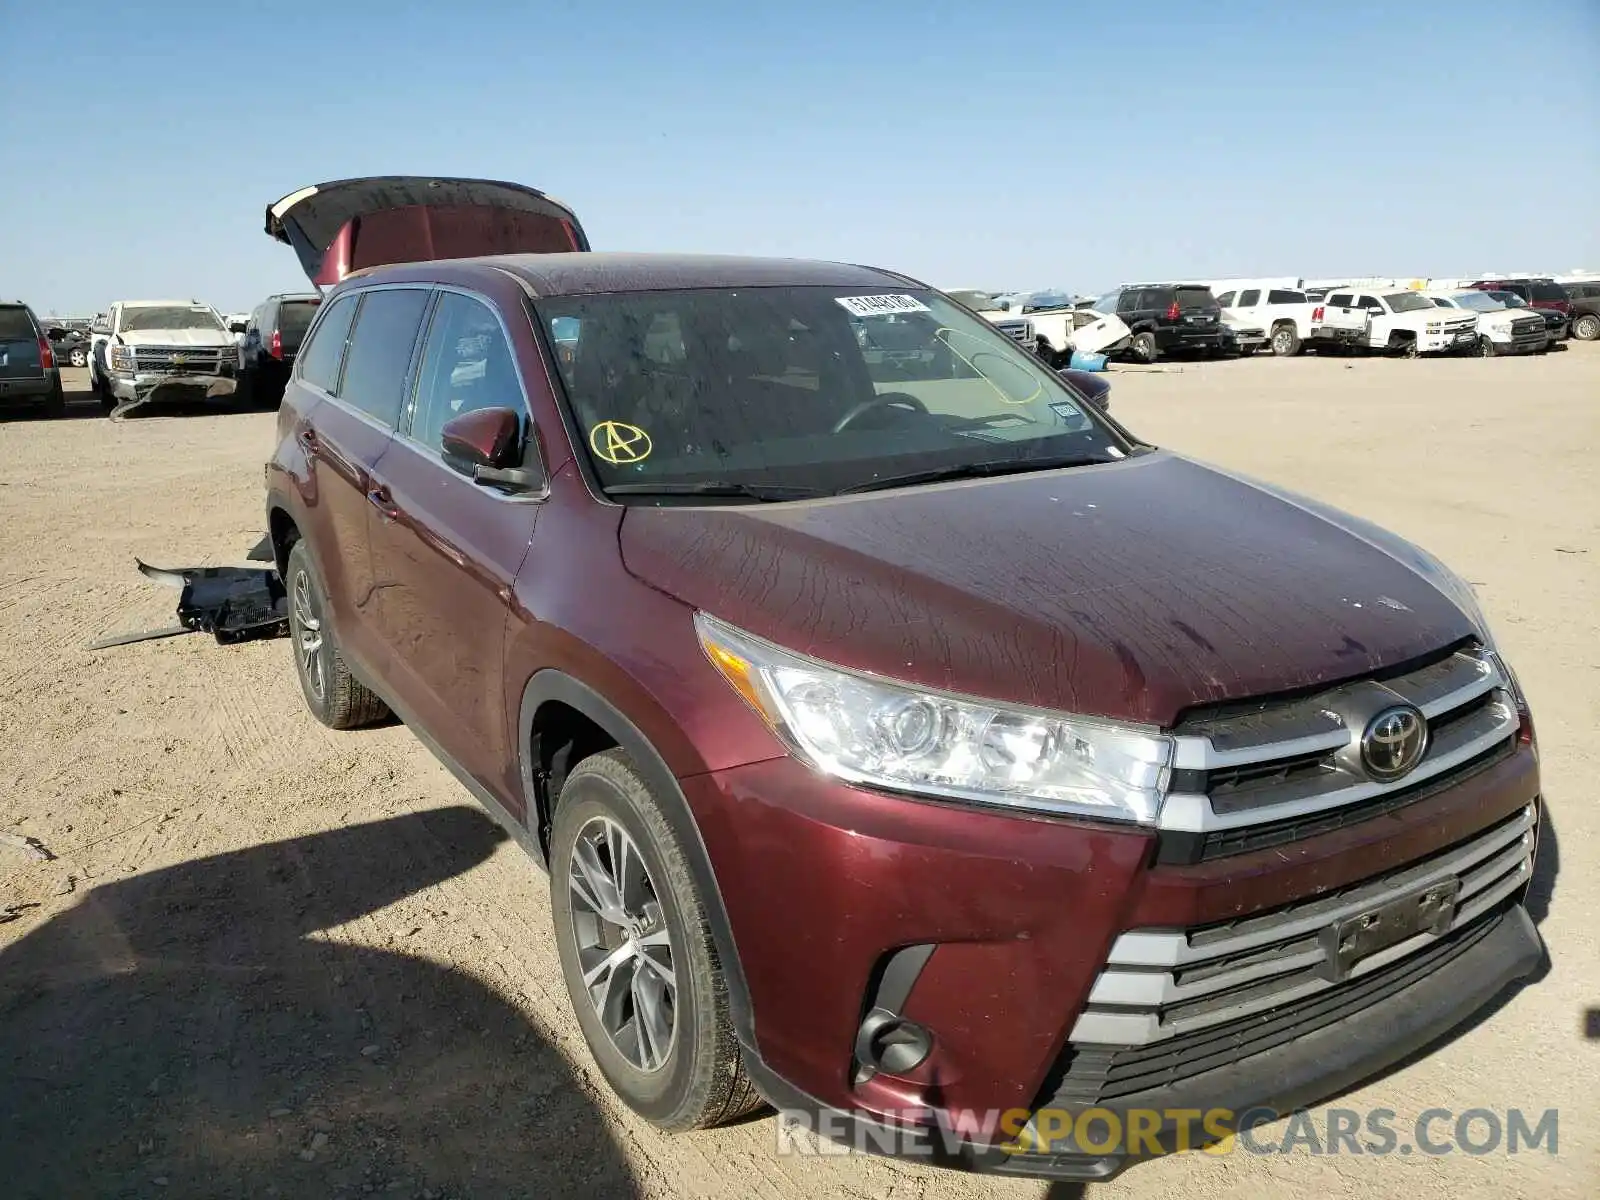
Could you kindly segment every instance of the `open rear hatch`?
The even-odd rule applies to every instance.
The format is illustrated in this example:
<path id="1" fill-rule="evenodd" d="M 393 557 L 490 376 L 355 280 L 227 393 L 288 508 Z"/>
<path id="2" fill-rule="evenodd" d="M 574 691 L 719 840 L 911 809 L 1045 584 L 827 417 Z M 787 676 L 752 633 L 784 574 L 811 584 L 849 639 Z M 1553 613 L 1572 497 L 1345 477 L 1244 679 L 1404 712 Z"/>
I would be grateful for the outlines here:
<path id="1" fill-rule="evenodd" d="M 267 207 L 264 225 L 268 235 L 293 247 L 310 281 L 320 288 L 335 285 L 354 271 L 379 265 L 507 253 L 541 253 L 589 250 L 589 242 L 573 210 L 539 191 L 519 184 L 490 180 L 409 176 L 387 176 L 334 181 L 297 190 Z"/>

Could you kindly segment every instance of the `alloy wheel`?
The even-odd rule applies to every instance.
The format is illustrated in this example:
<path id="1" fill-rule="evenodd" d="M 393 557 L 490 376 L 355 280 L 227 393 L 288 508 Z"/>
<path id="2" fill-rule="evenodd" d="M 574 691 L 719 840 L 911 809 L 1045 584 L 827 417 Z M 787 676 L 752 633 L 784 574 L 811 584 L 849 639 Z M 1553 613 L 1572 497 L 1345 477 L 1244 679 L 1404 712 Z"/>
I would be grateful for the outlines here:
<path id="1" fill-rule="evenodd" d="M 584 988 L 606 1034 L 619 1054 L 638 1071 L 652 1073 L 664 1067 L 675 1044 L 677 1004 L 675 957 L 658 892 L 637 845 L 623 827 L 609 817 L 596 816 L 581 828 L 573 844 L 568 878 L 573 932 Z"/>
<path id="2" fill-rule="evenodd" d="M 295 573 L 290 604 L 292 632 L 300 667 L 309 688 L 318 700 L 324 699 L 326 689 L 323 650 L 324 642 L 320 609 L 307 570 L 301 569 Z"/>

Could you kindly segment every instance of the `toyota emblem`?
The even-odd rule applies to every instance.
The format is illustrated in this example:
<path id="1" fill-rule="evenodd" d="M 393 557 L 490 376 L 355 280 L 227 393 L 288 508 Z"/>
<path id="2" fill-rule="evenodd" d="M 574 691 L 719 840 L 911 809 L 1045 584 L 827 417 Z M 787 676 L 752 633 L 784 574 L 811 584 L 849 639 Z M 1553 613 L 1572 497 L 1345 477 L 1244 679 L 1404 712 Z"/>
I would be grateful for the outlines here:
<path id="1" fill-rule="evenodd" d="M 1385 782 L 1396 780 L 1411 772 L 1424 757 L 1430 735 L 1425 719 L 1419 710 L 1409 705 L 1396 705 L 1384 709 L 1373 716 L 1363 732 L 1360 747 L 1362 766 L 1373 780 Z"/>

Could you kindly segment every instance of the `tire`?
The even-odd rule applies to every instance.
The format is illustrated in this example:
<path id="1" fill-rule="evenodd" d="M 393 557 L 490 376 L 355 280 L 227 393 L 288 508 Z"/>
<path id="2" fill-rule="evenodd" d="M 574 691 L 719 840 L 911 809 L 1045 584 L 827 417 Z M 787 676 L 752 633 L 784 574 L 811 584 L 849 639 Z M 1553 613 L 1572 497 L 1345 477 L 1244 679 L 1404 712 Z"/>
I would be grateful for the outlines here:
<path id="1" fill-rule="evenodd" d="M 288 592 L 290 640 L 297 673 L 308 708 L 321 723 L 333 729 L 348 730 L 371 724 L 389 715 L 389 709 L 377 695 L 353 677 L 340 652 L 327 616 L 326 594 L 304 540 L 297 540 L 291 549 L 286 564 L 285 585 Z"/>
<path id="2" fill-rule="evenodd" d="M 68 358 L 71 366 L 77 368 L 81 368 L 87 365 L 87 354 L 81 347 L 70 350 Z"/>
<path id="3" fill-rule="evenodd" d="M 759 1108 L 763 1102 L 748 1078 L 730 1016 L 726 982 L 707 921 L 704 903 L 681 845 L 651 789 L 624 752 L 614 749 L 580 761 L 563 784 L 552 827 L 549 862 L 555 937 L 570 1001 L 593 1057 L 613 1090 L 632 1110 L 666 1131 L 679 1132 L 725 1124 Z M 642 937 L 650 944 L 603 975 L 605 999 L 593 999 L 584 974 Z M 624 871 L 634 886 L 611 890 L 610 902 L 596 903 L 606 892 L 607 870 L 619 860 L 642 865 L 643 871 Z M 653 995 L 656 1037 L 640 1040 L 637 1030 L 652 1028 L 639 1017 Z M 598 915 L 606 907 L 615 921 Z M 625 977 L 627 993 L 616 995 Z"/>
<path id="4" fill-rule="evenodd" d="M 1156 362 L 1159 357 L 1159 351 L 1154 334 L 1148 330 L 1134 334 L 1130 342 L 1130 351 L 1135 359 L 1139 362 L 1149 364 Z"/>
<path id="5" fill-rule="evenodd" d="M 1478 348 L 1478 352 L 1481 357 L 1490 358 L 1499 356 L 1499 351 L 1492 339 L 1486 336 L 1480 336 Z"/>
<path id="6" fill-rule="evenodd" d="M 58 377 L 43 410 L 46 417 L 53 418 L 59 418 L 66 415 L 66 402 L 64 388 Z"/>
<path id="7" fill-rule="evenodd" d="M 1580 340 L 1591 341 L 1600 338 L 1600 314 L 1586 313 L 1580 315 L 1571 325 L 1571 336 Z"/>
<path id="8" fill-rule="evenodd" d="M 1281 324 L 1273 328 L 1270 342 L 1274 356 L 1281 357 L 1290 357 L 1300 354 L 1302 347 L 1302 342 L 1294 326 L 1287 324 Z"/>

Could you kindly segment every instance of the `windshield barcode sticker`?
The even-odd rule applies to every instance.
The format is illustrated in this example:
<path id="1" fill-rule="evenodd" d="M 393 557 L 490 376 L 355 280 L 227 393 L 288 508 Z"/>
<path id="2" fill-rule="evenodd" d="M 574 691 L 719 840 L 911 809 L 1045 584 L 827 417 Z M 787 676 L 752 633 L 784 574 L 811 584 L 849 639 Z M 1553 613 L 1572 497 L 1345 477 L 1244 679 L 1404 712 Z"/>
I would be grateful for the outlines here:
<path id="1" fill-rule="evenodd" d="M 836 297 L 836 302 L 854 315 L 861 317 L 931 311 L 926 305 L 909 295 L 877 295 Z"/>

